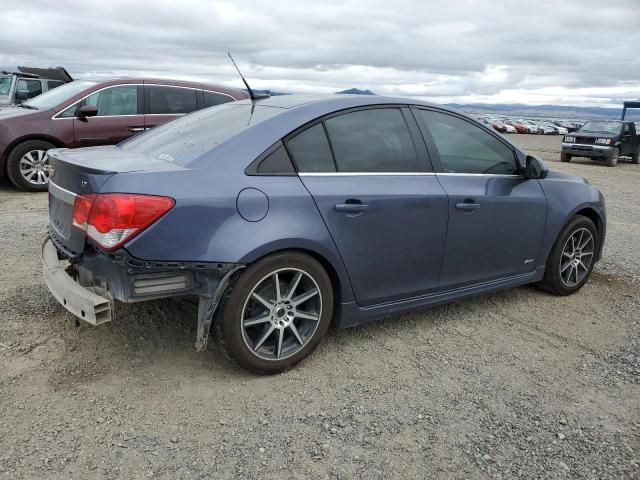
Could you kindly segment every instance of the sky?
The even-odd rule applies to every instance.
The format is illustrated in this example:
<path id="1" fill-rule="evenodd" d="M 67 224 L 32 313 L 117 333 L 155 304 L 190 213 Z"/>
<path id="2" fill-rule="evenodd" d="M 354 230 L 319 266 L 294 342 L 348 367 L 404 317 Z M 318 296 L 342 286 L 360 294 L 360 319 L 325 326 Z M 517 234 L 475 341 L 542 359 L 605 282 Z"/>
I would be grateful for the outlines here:
<path id="1" fill-rule="evenodd" d="M 377 94 L 414 97 L 439 103 L 511 103 L 619 107 L 623 100 L 640 98 L 640 0 L 513 0 L 331 1 L 278 0 L 264 3 L 239 0 L 177 1 L 65 0 L 0 1 L 0 66 L 65 66 L 75 78 L 92 77 L 141 76 L 204 81 L 242 88 L 242 84 L 225 54 L 230 50 L 252 87 L 292 93 L 330 93 L 353 87 L 372 90 Z"/>

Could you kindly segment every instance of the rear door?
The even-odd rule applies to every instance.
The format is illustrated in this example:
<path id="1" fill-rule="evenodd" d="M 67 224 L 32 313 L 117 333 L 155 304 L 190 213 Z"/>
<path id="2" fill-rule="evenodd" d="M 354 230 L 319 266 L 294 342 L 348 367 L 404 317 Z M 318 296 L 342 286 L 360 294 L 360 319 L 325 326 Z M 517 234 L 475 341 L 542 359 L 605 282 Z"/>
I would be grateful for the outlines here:
<path id="1" fill-rule="evenodd" d="M 139 132 L 144 130 L 144 115 L 142 114 L 141 87 L 137 85 L 129 84 L 106 87 L 90 95 L 74 106 L 67 109 L 61 117 L 74 116 L 74 128 L 75 146 L 80 147 L 115 144 Z M 99 113 L 93 117 L 77 117 L 77 110 L 84 105 L 95 105 Z"/>
<path id="2" fill-rule="evenodd" d="M 302 181 L 313 197 L 347 269 L 358 305 L 365 306 L 417 296 L 437 289 L 439 272 L 445 240 L 447 219 L 447 198 L 431 168 L 424 143 L 409 110 L 398 106 L 355 110 L 329 117 L 286 139 L 286 146 L 295 162 Z"/>
<path id="3" fill-rule="evenodd" d="M 172 86 L 152 85 L 147 84 L 144 88 L 145 106 L 145 122 L 146 130 L 153 127 L 197 110 L 198 103 L 197 98 L 201 92 L 196 89 L 192 88 Z"/>
<path id="4" fill-rule="evenodd" d="M 415 113 L 425 136 L 438 178 L 449 198 L 449 219 L 446 245 L 440 278 L 440 288 L 445 290 L 533 272 L 537 264 L 546 222 L 546 198 L 538 180 L 527 180 L 521 175 L 514 148 L 497 135 L 460 116 L 431 109 L 414 109 Z"/>

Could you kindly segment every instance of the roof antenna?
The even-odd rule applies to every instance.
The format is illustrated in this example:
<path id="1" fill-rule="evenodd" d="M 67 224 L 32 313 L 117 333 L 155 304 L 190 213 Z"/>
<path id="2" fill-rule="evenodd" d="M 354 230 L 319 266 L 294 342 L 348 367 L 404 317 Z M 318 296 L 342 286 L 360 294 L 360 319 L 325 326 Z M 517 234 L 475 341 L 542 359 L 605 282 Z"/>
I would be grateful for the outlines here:
<path id="1" fill-rule="evenodd" d="M 239 69 L 230 53 L 228 51 L 228 55 L 237 71 L 245 85 L 251 99 L 253 101 L 270 97 L 270 93 L 268 91 L 265 93 L 255 93 L 251 88 Z"/>

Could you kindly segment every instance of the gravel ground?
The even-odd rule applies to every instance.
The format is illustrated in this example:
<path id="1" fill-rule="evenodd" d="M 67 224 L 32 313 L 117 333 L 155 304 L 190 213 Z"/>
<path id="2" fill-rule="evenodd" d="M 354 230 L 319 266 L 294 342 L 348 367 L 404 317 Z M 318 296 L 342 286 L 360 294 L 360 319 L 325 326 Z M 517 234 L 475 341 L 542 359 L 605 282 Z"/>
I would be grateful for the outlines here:
<path id="1" fill-rule="evenodd" d="M 576 295 L 559 299 L 529 287 L 500 292 L 355 329 L 331 332 L 313 356 L 289 373 L 271 377 L 252 376 L 225 359 L 215 341 L 201 354 L 194 352 L 195 314 L 187 307 L 167 300 L 119 307 L 117 321 L 99 327 L 79 325 L 49 295 L 40 276 L 39 248 L 47 230 L 46 194 L 21 194 L 5 184 L 0 186 L 0 257 L 3 263 L 0 278 L 0 478 L 114 478 L 234 478 L 291 479 L 466 478 L 640 478 L 640 317 L 637 290 L 640 283 L 640 167 L 625 163 L 611 169 L 588 161 L 559 164 L 559 137 L 512 136 L 520 145 L 550 161 L 552 168 L 584 176 L 602 189 L 608 202 L 609 228 L 605 254 L 589 283 Z"/>

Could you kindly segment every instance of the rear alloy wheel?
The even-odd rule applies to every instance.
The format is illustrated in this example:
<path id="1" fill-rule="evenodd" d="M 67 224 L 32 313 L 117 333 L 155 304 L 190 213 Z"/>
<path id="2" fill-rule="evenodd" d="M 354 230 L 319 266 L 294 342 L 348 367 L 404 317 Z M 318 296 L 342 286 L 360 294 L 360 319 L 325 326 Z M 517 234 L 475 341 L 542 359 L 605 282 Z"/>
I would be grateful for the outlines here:
<path id="1" fill-rule="evenodd" d="M 572 157 L 571 155 L 563 153 L 561 153 L 561 162 L 570 162 Z"/>
<path id="2" fill-rule="evenodd" d="M 278 373 L 290 368 L 311 353 L 317 346 L 329 327 L 333 310 L 333 294 L 330 280 L 323 268 L 315 259 L 299 253 L 282 253 L 265 258 L 248 268 L 231 287 L 219 309 L 217 324 L 222 343 L 228 354 L 247 370 L 262 374 Z"/>
<path id="3" fill-rule="evenodd" d="M 559 235 L 548 259 L 543 280 L 538 284 L 541 288 L 557 295 L 569 295 L 580 289 L 588 279 L 593 269 L 599 245 L 597 230 L 592 221 L 585 217 L 578 215 L 569 222 Z"/>
<path id="4" fill-rule="evenodd" d="M 30 140 L 22 143 L 16 146 L 10 153 L 7 164 L 7 171 L 9 178 L 16 187 L 26 191 L 44 191 L 48 189 L 49 173 L 49 161 L 47 151 L 56 146 L 49 142 L 38 140 Z"/>
<path id="5" fill-rule="evenodd" d="M 619 153 L 620 153 L 618 148 L 614 148 L 611 156 L 605 159 L 607 166 L 612 167 L 616 166 L 618 162 L 619 157 Z"/>

